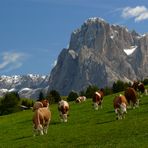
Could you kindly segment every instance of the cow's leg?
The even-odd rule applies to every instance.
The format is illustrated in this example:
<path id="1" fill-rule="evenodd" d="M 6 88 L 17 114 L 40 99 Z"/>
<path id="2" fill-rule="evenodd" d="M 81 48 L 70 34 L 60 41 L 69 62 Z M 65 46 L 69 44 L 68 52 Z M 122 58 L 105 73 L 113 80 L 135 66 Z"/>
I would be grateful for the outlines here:
<path id="1" fill-rule="evenodd" d="M 94 109 L 97 110 L 98 110 L 98 103 L 94 103 Z"/>
<path id="2" fill-rule="evenodd" d="M 122 119 L 123 115 L 121 111 L 120 109 L 118 115 L 119 115 L 119 119 Z"/>
<path id="3" fill-rule="evenodd" d="M 120 119 L 124 119 L 124 113 L 120 108 Z"/>
<path id="4" fill-rule="evenodd" d="M 33 136 L 42 135 L 43 135 L 43 129 L 42 125 L 38 125 L 38 127 L 36 129 L 34 125 L 33 127 Z"/>
<path id="5" fill-rule="evenodd" d="M 49 119 L 47 122 L 46 120 L 46 122 L 43 129 L 44 134 L 47 134 L 50 121 Z"/>
<path id="6" fill-rule="evenodd" d="M 36 127 L 35 129 L 35 125 L 33 125 L 33 136 L 34 136 L 38 135 L 38 131 Z"/>
<path id="7" fill-rule="evenodd" d="M 117 118 L 115 119 L 120 120 L 121 119 L 120 114 L 118 111 Z"/>
<path id="8" fill-rule="evenodd" d="M 67 122 L 67 114 L 63 114 L 63 121 L 66 122 Z"/>
<path id="9" fill-rule="evenodd" d="M 117 108 L 115 110 L 116 118 L 118 121 L 119 117 L 119 112 Z"/>
<path id="10" fill-rule="evenodd" d="M 139 107 L 139 102 L 140 100 L 138 98 L 135 104 L 137 104 L 134 106 Z"/>
<path id="11" fill-rule="evenodd" d="M 123 118 L 125 118 L 125 114 L 127 114 L 127 112 L 124 112 L 123 114 Z"/>
<path id="12" fill-rule="evenodd" d="M 145 94 L 147 97 L 148 93 L 148 90 L 146 88 L 145 90 Z"/>
<path id="13" fill-rule="evenodd" d="M 38 135 L 39 135 L 39 131 L 37 129 L 33 128 L 33 135 L 34 137 Z"/>
<path id="14" fill-rule="evenodd" d="M 117 108 L 116 110 L 115 108 L 116 118 L 118 120 L 122 119 L 122 114 L 119 108 Z"/>
<path id="15" fill-rule="evenodd" d="M 62 112 L 59 113 L 60 119 L 60 121 L 63 122 L 64 121 Z"/>
<path id="16" fill-rule="evenodd" d="M 39 124 L 37 129 L 40 135 L 41 135 L 45 134 L 43 132 L 43 126 L 40 124 Z"/>
<path id="17" fill-rule="evenodd" d="M 130 108 L 135 109 L 135 105 L 133 101 L 130 101 Z"/>
<path id="18" fill-rule="evenodd" d="M 122 118 L 124 119 L 125 118 L 125 114 L 127 114 L 127 110 L 125 110 L 122 114 Z"/>

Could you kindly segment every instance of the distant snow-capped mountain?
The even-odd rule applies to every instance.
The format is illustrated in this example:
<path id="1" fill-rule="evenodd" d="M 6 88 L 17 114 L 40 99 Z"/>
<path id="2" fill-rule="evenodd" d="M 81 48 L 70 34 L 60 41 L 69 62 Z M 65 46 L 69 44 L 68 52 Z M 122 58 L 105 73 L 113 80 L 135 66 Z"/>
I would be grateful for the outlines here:
<path id="1" fill-rule="evenodd" d="M 29 74 L 27 75 L 21 75 L 23 76 L 19 75 L 9 76 L 4 75 L 0 76 L 0 96 L 2 96 L 7 92 L 17 91 L 20 95 L 21 97 L 26 98 L 36 98 L 40 92 L 42 90 L 48 86 L 48 77 L 50 76 L 41 75 Z"/>

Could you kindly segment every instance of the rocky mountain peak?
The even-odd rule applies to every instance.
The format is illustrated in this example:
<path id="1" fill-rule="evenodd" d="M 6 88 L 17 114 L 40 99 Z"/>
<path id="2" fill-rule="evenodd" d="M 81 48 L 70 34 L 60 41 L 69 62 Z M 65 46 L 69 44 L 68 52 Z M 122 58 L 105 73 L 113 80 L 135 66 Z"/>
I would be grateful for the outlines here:
<path id="1" fill-rule="evenodd" d="M 134 31 L 129 31 L 126 27 L 118 25 L 112 25 L 108 23 L 104 20 L 100 18 L 89 18 L 76 31 L 72 32 L 68 49 L 63 49 L 58 58 L 57 64 L 51 72 L 49 80 L 49 89 L 55 89 L 63 95 L 67 95 L 71 90 L 80 91 L 85 89 L 89 85 L 96 85 L 99 87 L 112 86 L 113 82 L 120 80 L 128 82 L 132 81 L 136 79 L 142 79 L 147 76 L 148 70 L 148 39 L 147 35 L 142 36 Z"/>

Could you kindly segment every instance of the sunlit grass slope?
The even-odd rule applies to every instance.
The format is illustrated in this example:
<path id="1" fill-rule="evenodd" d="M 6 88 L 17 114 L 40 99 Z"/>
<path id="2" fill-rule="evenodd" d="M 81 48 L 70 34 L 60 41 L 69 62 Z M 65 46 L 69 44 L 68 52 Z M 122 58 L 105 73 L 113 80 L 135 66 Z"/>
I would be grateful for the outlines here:
<path id="1" fill-rule="evenodd" d="M 70 103 L 70 115 L 68 119 L 68 123 L 60 123 L 57 109 L 57 105 L 51 105 L 52 117 L 51 123 L 48 130 L 48 134 L 43 136 L 39 136 L 33 137 L 32 130 L 32 119 L 33 111 L 29 110 L 5 116 L 0 116 L 0 148 L 63 148 L 108 148 L 148 148 L 148 96 L 144 96 L 141 98 L 140 107 L 133 110 L 129 109 L 125 119 L 123 120 L 116 120 L 112 102 L 115 95 L 113 95 L 104 97 L 103 108 L 96 111 L 92 109 L 92 102 L 90 98 L 85 102 L 77 105 L 74 101 Z"/>

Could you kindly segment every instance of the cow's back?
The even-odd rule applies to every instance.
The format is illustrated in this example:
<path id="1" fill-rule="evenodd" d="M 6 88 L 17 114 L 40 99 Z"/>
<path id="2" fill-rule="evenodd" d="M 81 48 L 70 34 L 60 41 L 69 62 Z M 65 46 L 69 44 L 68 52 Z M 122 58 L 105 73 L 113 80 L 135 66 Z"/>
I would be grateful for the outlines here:
<path id="1" fill-rule="evenodd" d="M 128 104 L 126 97 L 123 95 L 121 95 L 120 98 L 121 98 L 121 102 L 126 104 L 127 106 Z"/>
<path id="2" fill-rule="evenodd" d="M 34 111 L 38 109 L 43 107 L 43 106 L 42 102 L 38 101 L 34 103 L 33 107 L 33 111 Z"/>
<path id="3" fill-rule="evenodd" d="M 42 108 L 36 109 L 33 117 L 33 123 L 37 124 L 41 123 L 39 124 L 43 124 L 45 120 L 46 121 L 49 121 L 47 120 L 51 119 L 51 112 L 48 108 L 44 107 Z"/>
<path id="4" fill-rule="evenodd" d="M 138 90 L 142 93 L 144 93 L 145 92 L 145 88 L 143 83 L 140 83 L 138 86 Z"/>
<path id="5" fill-rule="evenodd" d="M 120 108 L 121 100 L 122 99 L 118 96 L 116 96 L 113 101 L 113 104 L 114 108 Z"/>
<path id="6" fill-rule="evenodd" d="M 42 119 L 43 118 L 45 120 L 49 120 L 47 119 L 51 118 L 51 112 L 48 108 L 44 107 L 43 108 L 39 108 L 39 113 Z"/>
<path id="7" fill-rule="evenodd" d="M 128 103 L 130 103 L 131 100 L 134 104 L 137 102 L 137 94 L 134 88 L 129 87 L 129 88 L 126 89 L 124 93 L 125 96 Z"/>
<path id="8" fill-rule="evenodd" d="M 124 95 L 118 95 L 120 96 L 116 96 L 113 101 L 114 105 L 114 108 L 120 108 L 121 103 L 125 103 L 127 107 L 128 104 L 126 99 Z"/>

